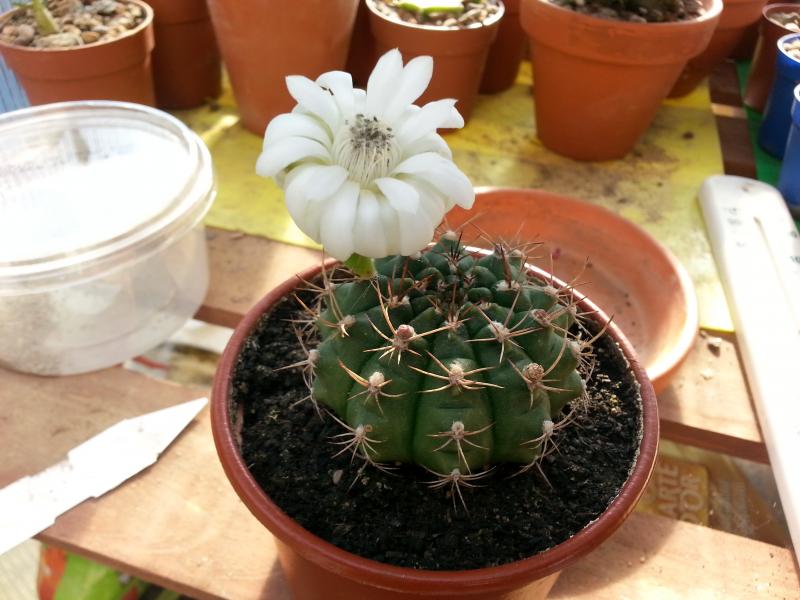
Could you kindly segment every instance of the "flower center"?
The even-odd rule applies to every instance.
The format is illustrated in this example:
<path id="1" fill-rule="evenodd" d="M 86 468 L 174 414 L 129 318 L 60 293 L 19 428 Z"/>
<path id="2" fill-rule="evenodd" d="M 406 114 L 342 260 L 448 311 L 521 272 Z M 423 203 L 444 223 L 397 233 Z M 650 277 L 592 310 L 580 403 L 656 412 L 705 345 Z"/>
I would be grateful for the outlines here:
<path id="1" fill-rule="evenodd" d="M 388 176 L 400 158 L 400 149 L 391 128 L 375 117 L 370 117 L 358 113 L 355 118 L 347 120 L 336 136 L 334 142 L 334 160 L 348 171 L 351 179 L 361 183 L 367 184 L 378 178 Z"/>

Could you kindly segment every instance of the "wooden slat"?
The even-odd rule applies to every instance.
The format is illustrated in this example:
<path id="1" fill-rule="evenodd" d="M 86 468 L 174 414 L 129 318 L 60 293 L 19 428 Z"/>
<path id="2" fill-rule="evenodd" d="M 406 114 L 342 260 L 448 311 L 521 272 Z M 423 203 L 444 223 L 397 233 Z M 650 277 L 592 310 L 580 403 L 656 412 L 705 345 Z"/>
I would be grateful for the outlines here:
<path id="1" fill-rule="evenodd" d="M 114 369 L 100 373 L 59 378 L 27 376 L 0 368 L 0 439 L 2 443 L 2 460 L 0 464 L 0 487 L 23 476 L 38 472 L 62 460 L 70 449 L 122 419 L 138 415 L 202 396 L 205 391 L 153 380 L 122 369 Z"/>
<path id="2" fill-rule="evenodd" d="M 753 599 L 761 598 L 795 600 L 800 597 L 800 585 L 792 554 L 788 550 L 729 534 L 678 521 L 636 513 L 596 552 L 591 554 L 561 576 L 549 598 L 553 600 L 638 599 L 654 600 Z"/>
<path id="3" fill-rule="evenodd" d="M 692 350 L 666 390 L 659 395 L 659 408 L 663 437 L 673 440 L 739 457 L 768 463 L 768 457 L 745 377 L 741 367 L 735 336 L 731 334 L 711 333 L 702 332 L 702 336 L 698 336 Z"/>
<path id="4" fill-rule="evenodd" d="M 197 316 L 201 320 L 234 328 L 241 317 L 258 298 L 293 274 L 312 264 L 318 264 L 321 260 L 321 253 L 310 249 L 293 246 L 259 237 L 208 227 L 207 234 L 210 257 L 210 290 Z"/>
<path id="5" fill-rule="evenodd" d="M 756 178 L 755 156 L 750 142 L 747 122 L 744 118 L 719 115 L 715 117 L 722 150 L 725 174 Z"/>
<path id="6" fill-rule="evenodd" d="M 721 451 L 736 456 L 766 460 L 766 453 L 732 341 L 729 337 L 723 344 L 719 359 L 710 353 L 703 340 L 699 340 L 671 387 L 660 398 L 664 435 L 697 446 Z M 288 274 L 320 261 L 320 253 L 259 238 L 212 229 L 211 242 L 211 289 L 199 316 L 215 323 L 234 326 L 248 308 Z M 714 377 L 705 378 L 708 368 L 714 369 Z"/>
<path id="7" fill-rule="evenodd" d="M 723 158 L 725 174 L 756 178 L 755 158 L 750 141 L 746 115 L 742 101 L 738 76 L 735 65 L 732 61 L 725 61 L 716 68 L 709 79 L 710 96 L 712 101 L 712 111 L 715 116 Z"/>
<path id="8" fill-rule="evenodd" d="M 228 484 L 214 451 L 207 409 L 163 455 L 157 464 L 99 500 L 88 501 L 59 518 L 56 524 L 41 535 L 41 539 L 200 599 L 244 599 L 290 600 L 271 536 L 246 510 Z M 788 550 L 729 534 L 645 514 L 634 514 L 616 535 L 594 553 L 565 572 L 554 591 L 553 598 L 617 599 L 622 598 L 794 598 L 799 583 Z M 196 397 L 196 392 L 116 369 L 70 379 L 42 379 L 0 371 L 0 414 L 7 415 L 0 426 L 4 447 L 17 449 L 0 467 L 0 487 L 19 474 L 34 472 L 58 456 L 50 443 L 43 456 L 36 453 L 37 443 L 67 424 L 65 448 L 119 418 Z"/>
<path id="9" fill-rule="evenodd" d="M 728 60 L 718 65 L 712 73 L 709 79 L 709 85 L 711 101 L 718 104 L 724 104 L 738 107 L 742 106 L 742 101 L 738 76 L 734 62 Z"/>

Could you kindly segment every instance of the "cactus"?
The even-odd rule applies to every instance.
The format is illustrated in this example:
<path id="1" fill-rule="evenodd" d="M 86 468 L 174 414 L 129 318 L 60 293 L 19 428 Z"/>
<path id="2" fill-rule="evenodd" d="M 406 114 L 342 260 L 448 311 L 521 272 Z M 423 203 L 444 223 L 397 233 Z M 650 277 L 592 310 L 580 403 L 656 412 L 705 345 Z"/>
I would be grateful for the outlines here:
<path id="1" fill-rule="evenodd" d="M 570 421 L 561 414 L 567 403 L 586 393 L 580 369 L 586 366 L 591 341 L 569 333 L 571 326 L 580 320 L 574 304 L 564 301 L 552 283 L 539 281 L 524 268 L 525 252 L 498 243 L 491 254 L 477 255 L 468 252 L 456 234 L 448 231 L 429 251 L 413 257 L 393 256 L 375 261 L 376 275 L 370 278 L 323 279 L 318 309 L 306 307 L 322 341 L 301 363 L 307 370 L 312 400 L 329 408 L 346 431 L 335 439 L 341 449 L 378 466 L 396 462 L 416 463 L 436 475 L 435 485 L 467 485 L 496 463 L 519 463 L 523 471 L 539 465 L 542 458 L 555 449 L 553 433 Z"/>

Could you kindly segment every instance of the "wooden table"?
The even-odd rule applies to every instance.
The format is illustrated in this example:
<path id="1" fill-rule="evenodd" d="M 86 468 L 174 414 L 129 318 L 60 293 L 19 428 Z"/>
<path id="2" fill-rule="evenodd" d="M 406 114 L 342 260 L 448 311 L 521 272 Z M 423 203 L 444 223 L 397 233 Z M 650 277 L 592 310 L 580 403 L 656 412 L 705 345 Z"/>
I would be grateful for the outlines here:
<path id="1" fill-rule="evenodd" d="M 145 579 L 201 599 L 289 599 L 271 535 L 247 511 L 226 480 L 213 448 L 207 409 L 154 466 L 99 500 L 86 502 L 59 518 L 56 524 L 39 536 L 43 541 L 77 552 Z M 555 598 L 617 599 L 622 598 L 800 598 L 797 568 L 790 550 L 688 523 L 637 513 L 601 548 L 562 574 L 551 596 Z M 0 437 L 4 450 L 0 473 L 0 487 L 24 475 L 34 473 L 60 460 L 67 450 L 120 419 L 204 395 L 208 390 L 185 388 L 115 367 L 91 374 L 60 378 L 41 378 L 0 370 Z M 702 378 L 710 357 L 702 337 L 660 401 L 663 437 L 765 463 L 768 459 L 737 353 L 735 336 L 724 336 L 720 354 L 713 359 L 715 378 Z M 320 260 L 317 252 L 220 230 L 210 230 L 211 287 L 197 318 L 232 327 L 259 297 L 290 274 Z M 755 170 L 733 66 L 727 65 L 714 73 L 713 96 L 727 173 L 754 176 Z"/>

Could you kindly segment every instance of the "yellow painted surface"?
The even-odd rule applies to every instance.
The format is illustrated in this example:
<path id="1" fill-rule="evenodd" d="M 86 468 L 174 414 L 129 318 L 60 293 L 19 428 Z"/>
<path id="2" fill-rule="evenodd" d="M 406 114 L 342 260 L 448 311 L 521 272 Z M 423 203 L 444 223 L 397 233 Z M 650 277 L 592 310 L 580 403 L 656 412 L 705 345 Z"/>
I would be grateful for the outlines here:
<path id="1" fill-rule="evenodd" d="M 481 96 L 470 122 L 463 130 L 446 136 L 456 160 L 475 185 L 539 188 L 568 195 L 604 206 L 642 226 L 676 254 L 689 271 L 695 283 L 699 300 L 701 326 L 729 331 L 733 329 L 696 198 L 697 190 L 705 177 L 723 172 L 722 158 L 706 85 L 683 99 L 665 102 L 644 138 L 626 159 L 602 163 L 582 163 L 558 156 L 544 148 L 536 137 L 530 88 L 531 72 L 526 62 L 514 87 L 498 96 Z M 262 140 L 240 127 L 232 97 L 228 91 L 215 110 L 204 108 L 177 114 L 205 139 L 212 151 L 219 182 L 219 196 L 207 218 L 208 225 L 259 235 L 289 243 L 314 246 L 293 224 L 283 204 L 282 194 L 273 182 L 255 176 L 254 166 Z M 536 219 L 534 208 L 519 218 Z"/>

